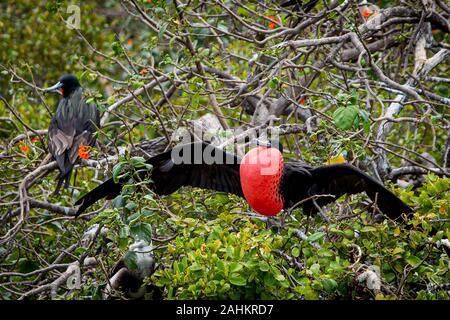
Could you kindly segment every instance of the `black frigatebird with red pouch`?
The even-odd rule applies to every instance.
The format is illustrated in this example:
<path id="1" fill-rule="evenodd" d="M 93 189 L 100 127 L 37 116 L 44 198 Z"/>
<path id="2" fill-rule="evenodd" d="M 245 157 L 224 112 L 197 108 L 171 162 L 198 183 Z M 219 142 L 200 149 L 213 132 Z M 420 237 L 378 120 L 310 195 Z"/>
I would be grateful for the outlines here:
<path id="1" fill-rule="evenodd" d="M 283 209 L 289 209 L 295 206 L 302 207 L 306 214 L 318 213 L 319 207 L 332 202 L 344 194 L 354 194 L 365 192 L 383 213 L 394 220 L 404 213 L 409 213 L 413 210 L 379 182 L 357 168 L 349 164 L 326 165 L 315 167 L 296 161 L 288 161 L 284 162 L 279 143 L 269 143 L 264 146 L 260 145 L 252 149 L 242 158 L 224 151 L 205 142 L 196 142 L 177 146 L 170 150 L 148 159 L 147 163 L 153 166 L 153 170 L 140 174 L 149 175 L 151 179 L 151 188 L 157 195 L 169 195 L 183 186 L 189 186 L 231 193 L 243 197 L 256 212 L 268 216 L 276 215 Z M 77 201 L 79 215 L 95 202 L 103 198 L 112 199 L 118 195 L 126 181 L 115 181 L 111 178 L 85 195 Z M 221 161 L 198 161 L 198 156 L 209 155 L 209 159 L 218 159 Z"/>

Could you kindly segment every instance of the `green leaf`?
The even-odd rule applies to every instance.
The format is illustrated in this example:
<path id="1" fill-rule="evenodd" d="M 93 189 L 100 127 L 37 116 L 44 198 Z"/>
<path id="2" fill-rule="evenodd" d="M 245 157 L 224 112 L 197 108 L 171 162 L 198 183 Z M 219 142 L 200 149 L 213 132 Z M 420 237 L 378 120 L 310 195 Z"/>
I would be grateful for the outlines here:
<path id="1" fill-rule="evenodd" d="M 131 270 L 135 270 L 138 268 L 137 259 L 137 253 L 133 251 L 130 251 L 126 253 L 123 259 L 124 262 L 127 267 Z"/>
<path id="2" fill-rule="evenodd" d="M 272 287 L 276 285 L 276 281 L 272 274 L 270 273 L 265 273 L 264 279 L 263 279 L 265 286 L 270 287 Z"/>
<path id="3" fill-rule="evenodd" d="M 370 120 L 369 116 L 370 118 L 370 113 L 365 110 L 361 110 L 359 111 L 359 115 L 360 115 L 362 120 L 364 121 L 362 122 L 368 122 Z"/>
<path id="4" fill-rule="evenodd" d="M 125 225 L 120 229 L 119 233 L 119 237 L 122 238 L 127 238 L 130 234 L 130 228 L 126 225 Z"/>
<path id="5" fill-rule="evenodd" d="M 395 274 L 391 272 L 389 272 L 384 275 L 384 279 L 386 282 L 390 282 L 394 280 L 395 278 Z"/>
<path id="6" fill-rule="evenodd" d="M 292 256 L 297 258 L 298 256 L 299 258 L 300 252 L 300 251 L 298 247 L 293 247 L 295 248 L 292 248 L 291 252 Z"/>
<path id="7" fill-rule="evenodd" d="M 362 121 L 363 128 L 365 133 L 368 134 L 370 133 L 370 128 L 371 124 L 370 119 L 370 113 L 365 110 L 360 110 L 359 113 L 360 117 Z"/>
<path id="8" fill-rule="evenodd" d="M 231 274 L 230 278 L 229 280 L 231 284 L 238 286 L 244 286 L 248 283 L 247 282 L 245 278 L 238 274 Z"/>
<path id="9" fill-rule="evenodd" d="M 197 108 L 199 106 L 200 102 L 200 95 L 198 93 L 194 93 L 196 94 L 192 95 L 191 100 L 191 104 L 193 108 Z"/>
<path id="10" fill-rule="evenodd" d="M 269 264 L 265 261 L 260 261 L 259 264 L 259 268 L 262 272 L 266 272 L 269 271 Z"/>
<path id="11" fill-rule="evenodd" d="M 410 256 L 405 259 L 407 263 L 413 267 L 417 267 L 422 261 L 421 259 L 415 256 L 412 255 Z"/>
<path id="12" fill-rule="evenodd" d="M 145 162 L 146 160 L 142 157 L 132 157 L 130 160 L 130 162 L 132 166 L 137 168 L 144 167 L 146 166 Z"/>
<path id="13" fill-rule="evenodd" d="M 286 280 L 286 278 L 280 273 L 279 273 L 275 275 L 275 278 L 276 280 L 281 282 Z"/>
<path id="14" fill-rule="evenodd" d="M 370 132 L 370 122 L 368 121 L 364 121 L 363 124 L 364 133 L 369 134 Z"/>
<path id="15" fill-rule="evenodd" d="M 347 101 L 348 97 L 348 95 L 347 94 L 339 93 L 338 93 L 336 97 L 336 99 L 339 101 L 337 102 L 344 103 Z"/>
<path id="16" fill-rule="evenodd" d="M 400 253 L 403 253 L 404 251 L 404 249 L 399 247 L 397 247 L 392 251 L 392 255 L 396 255 Z"/>
<path id="17" fill-rule="evenodd" d="M 127 163 L 121 162 L 120 162 L 114 166 L 113 171 L 113 180 L 116 184 L 118 182 L 119 178 L 118 178 L 122 170 L 126 164 Z"/>
<path id="18" fill-rule="evenodd" d="M 153 216 L 154 212 L 150 210 L 146 209 L 142 209 L 142 215 L 145 217 L 149 217 Z"/>
<path id="19" fill-rule="evenodd" d="M 341 107 L 337 108 L 333 114 L 333 119 L 335 124 L 339 129 L 346 130 L 350 129 L 354 124 L 357 120 L 358 116 L 358 110 L 356 106 L 352 105 L 351 105 L 347 107 Z"/>
<path id="20" fill-rule="evenodd" d="M 338 262 L 336 261 L 332 261 L 329 265 L 331 269 L 335 270 L 336 271 L 340 272 L 345 270 L 342 265 Z"/>
<path id="21" fill-rule="evenodd" d="M 231 273 L 234 273 L 239 271 L 243 268 L 242 264 L 236 262 L 232 262 L 230 265 L 230 269 L 229 269 Z"/>
<path id="22" fill-rule="evenodd" d="M 320 265 L 316 263 L 312 265 L 311 264 L 310 271 L 314 274 L 319 274 L 320 272 Z"/>
<path id="23" fill-rule="evenodd" d="M 125 207 L 130 211 L 133 211 L 137 206 L 137 204 L 133 201 L 131 201 L 127 203 Z"/>
<path id="24" fill-rule="evenodd" d="M 194 272 L 195 271 L 199 271 L 204 269 L 204 267 L 196 263 L 193 263 L 189 268 L 189 270 Z"/>
<path id="25" fill-rule="evenodd" d="M 321 239 L 325 236 L 325 233 L 323 232 L 317 232 L 307 237 L 306 241 L 311 242 L 315 242 Z"/>
<path id="26" fill-rule="evenodd" d="M 146 223 L 140 223 L 130 227 L 130 233 L 132 237 L 136 240 L 143 240 L 149 243 L 152 241 L 152 229 L 150 225 Z"/>
<path id="27" fill-rule="evenodd" d="M 79 256 L 83 253 L 87 251 L 88 249 L 84 247 L 78 247 L 73 253 L 74 255 Z"/>
<path id="28" fill-rule="evenodd" d="M 368 232 L 377 232 L 377 229 L 374 227 L 370 226 L 366 226 L 364 227 L 359 231 L 363 233 Z"/>
<path id="29" fill-rule="evenodd" d="M 325 290 L 329 293 L 330 293 L 334 292 L 337 288 L 338 286 L 337 282 L 333 279 L 323 279 L 322 281 L 322 285 Z"/>
<path id="30" fill-rule="evenodd" d="M 357 89 L 352 89 L 349 101 L 352 105 L 356 105 L 358 102 L 358 94 L 356 90 Z"/>
<path id="31" fill-rule="evenodd" d="M 307 257 L 311 257 L 313 254 L 312 250 L 310 248 L 306 247 L 302 249 L 302 251 L 306 258 Z"/>
<path id="32" fill-rule="evenodd" d="M 344 232 L 345 237 L 348 239 L 353 239 L 354 237 L 354 230 L 350 229 L 346 229 Z"/>
<path id="33" fill-rule="evenodd" d="M 187 261 L 187 257 L 185 255 L 180 262 L 179 261 L 179 265 L 178 263 L 180 273 L 183 273 L 185 269 L 186 269 L 188 265 Z"/>
<path id="34" fill-rule="evenodd" d="M 146 84 L 142 81 L 132 81 L 131 83 L 131 87 L 135 90 L 136 90 L 144 86 Z"/>
<path id="35" fill-rule="evenodd" d="M 315 300 L 319 299 L 317 292 L 315 292 L 310 286 L 306 287 L 304 291 L 304 295 L 306 300 Z"/>
<path id="36" fill-rule="evenodd" d="M 173 63 L 171 56 L 168 54 L 166 54 L 163 61 L 161 62 L 164 64 L 169 65 Z"/>
<path id="37" fill-rule="evenodd" d="M 225 265 L 223 261 L 222 260 L 218 260 L 216 263 L 216 268 L 219 273 L 225 273 Z"/>
<path id="38" fill-rule="evenodd" d="M 141 218 L 141 213 L 138 211 L 136 211 L 136 212 L 132 214 L 128 217 L 127 218 L 126 220 L 127 222 L 133 224 L 131 223 L 135 221 L 136 219 L 136 221 Z"/>
<path id="39" fill-rule="evenodd" d="M 123 52 L 122 48 L 118 42 L 113 42 L 111 45 L 111 47 L 113 51 L 115 56 L 120 56 Z"/>
<path id="40" fill-rule="evenodd" d="M 123 208 L 125 203 L 125 201 L 122 195 L 120 195 L 116 197 L 112 202 L 112 207 L 115 208 Z"/>
<path id="41" fill-rule="evenodd" d="M 330 250 L 325 248 L 322 248 L 318 250 L 317 253 L 319 257 L 331 257 L 335 254 Z"/>
<path id="42" fill-rule="evenodd" d="M 154 200 L 153 195 L 154 194 L 148 193 L 150 194 L 146 194 L 144 197 L 144 199 L 149 200 Z"/>
<path id="43" fill-rule="evenodd" d="M 278 77 L 273 77 L 269 82 L 268 84 L 270 89 L 275 89 L 277 88 L 279 84 L 279 80 Z"/>
<path id="44" fill-rule="evenodd" d="M 168 24 L 168 22 L 162 24 L 158 33 L 158 38 L 161 39 L 162 39 L 165 32 L 167 28 Z"/>
<path id="45" fill-rule="evenodd" d="M 244 8 L 240 6 L 238 6 L 237 13 L 240 16 L 248 16 L 248 11 Z"/>

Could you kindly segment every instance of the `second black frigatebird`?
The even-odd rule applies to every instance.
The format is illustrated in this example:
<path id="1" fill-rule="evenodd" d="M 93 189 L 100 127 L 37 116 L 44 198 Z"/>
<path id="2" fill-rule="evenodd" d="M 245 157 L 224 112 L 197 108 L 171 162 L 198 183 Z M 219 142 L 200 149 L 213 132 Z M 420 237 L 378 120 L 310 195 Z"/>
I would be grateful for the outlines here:
<path id="1" fill-rule="evenodd" d="M 87 103 L 86 99 L 83 94 L 83 89 L 75 75 L 63 75 L 56 84 L 44 90 L 44 92 L 59 92 L 62 97 L 59 102 L 55 115 L 52 117 L 48 131 L 49 143 L 49 150 L 58 165 L 60 172 L 57 178 L 58 182 L 55 190 L 54 195 L 58 195 L 63 182 L 65 181 L 65 189 L 69 186 L 72 170 L 79 158 L 80 148 L 92 146 L 95 144 L 95 133 L 100 124 L 100 114 L 95 104 Z"/>
<path id="2" fill-rule="evenodd" d="M 289 209 L 299 206 L 308 214 L 317 213 L 320 207 L 334 201 L 342 195 L 365 192 L 384 214 L 393 219 L 399 218 L 403 214 L 414 211 L 379 182 L 354 166 L 347 164 L 326 165 L 315 167 L 296 161 L 284 162 L 278 143 L 253 148 L 242 158 L 204 142 L 196 142 L 177 146 L 172 149 L 150 158 L 146 162 L 154 167 L 150 172 L 140 173 L 144 179 L 147 174 L 152 182 L 150 187 L 157 195 L 169 195 L 183 186 L 189 186 L 231 193 L 243 197 L 256 212 L 269 216 L 276 215 L 283 209 Z M 111 178 L 85 195 L 76 202 L 78 215 L 101 198 L 112 199 L 119 195 L 126 181 L 115 181 Z"/>

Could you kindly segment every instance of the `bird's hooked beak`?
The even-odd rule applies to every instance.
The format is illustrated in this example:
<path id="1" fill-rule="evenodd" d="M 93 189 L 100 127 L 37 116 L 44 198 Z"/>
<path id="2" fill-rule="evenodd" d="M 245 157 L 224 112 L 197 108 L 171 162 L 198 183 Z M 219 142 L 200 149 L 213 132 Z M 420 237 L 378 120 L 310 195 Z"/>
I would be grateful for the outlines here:
<path id="1" fill-rule="evenodd" d="M 279 150 L 281 152 L 283 152 L 283 147 L 279 141 L 280 140 L 271 140 L 263 141 L 256 138 L 255 138 L 251 141 L 258 146 L 261 146 L 269 148 L 275 148 Z"/>
<path id="2" fill-rule="evenodd" d="M 251 142 L 250 143 L 255 145 L 258 146 L 271 147 L 271 142 L 269 141 L 263 141 L 256 138 L 253 138 Z"/>
<path id="3" fill-rule="evenodd" d="M 56 92 L 61 93 L 61 91 L 59 89 L 63 87 L 63 83 L 61 82 L 59 82 L 54 85 L 48 88 L 44 89 L 43 93 Z"/>

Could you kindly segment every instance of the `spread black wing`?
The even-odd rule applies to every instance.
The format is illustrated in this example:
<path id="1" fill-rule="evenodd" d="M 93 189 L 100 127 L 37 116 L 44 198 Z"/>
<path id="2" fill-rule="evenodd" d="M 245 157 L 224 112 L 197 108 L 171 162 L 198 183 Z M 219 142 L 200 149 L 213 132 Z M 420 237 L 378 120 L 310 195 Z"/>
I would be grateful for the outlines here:
<path id="1" fill-rule="evenodd" d="M 290 207 L 301 201 L 313 196 L 318 196 L 314 199 L 317 205 L 322 206 L 334 201 L 339 197 L 345 194 L 354 194 L 365 192 L 384 214 L 393 219 L 398 218 L 403 213 L 411 213 L 413 210 L 403 202 L 393 193 L 376 180 L 350 164 L 342 164 L 321 166 L 313 168 L 295 163 L 287 163 L 285 167 L 285 171 L 282 188 L 285 200 Z M 316 207 L 310 199 L 300 204 L 306 212 L 311 213 L 317 211 Z M 331 196 L 319 196 L 321 195 L 333 195 Z"/>
<path id="2" fill-rule="evenodd" d="M 72 169 L 79 157 L 79 145 L 91 146 L 95 144 L 95 139 L 94 134 L 100 122 L 99 112 L 95 105 L 91 104 L 87 104 L 82 92 L 82 88 L 79 88 L 67 98 L 62 98 L 59 103 L 56 114 L 52 117 L 48 132 L 49 140 L 49 151 L 57 162 L 60 172 L 58 184 L 54 194 L 58 194 L 60 188 L 64 179 L 66 182 L 66 187 L 69 183 Z"/>
<path id="3" fill-rule="evenodd" d="M 234 194 L 243 197 L 243 194 L 240 182 L 239 170 L 240 158 L 204 142 L 198 142 L 177 146 L 171 150 L 160 154 L 146 161 L 153 166 L 150 176 L 152 183 L 151 187 L 154 192 L 160 195 L 165 195 L 173 193 L 182 186 L 190 186 L 226 192 Z M 114 182 L 113 179 L 109 179 L 78 200 L 76 205 L 82 205 L 78 208 L 77 215 L 81 214 L 88 207 L 100 199 L 105 198 L 111 199 L 117 196 L 121 191 L 124 181 Z"/>

